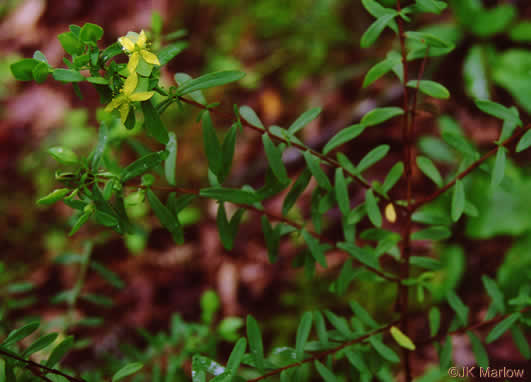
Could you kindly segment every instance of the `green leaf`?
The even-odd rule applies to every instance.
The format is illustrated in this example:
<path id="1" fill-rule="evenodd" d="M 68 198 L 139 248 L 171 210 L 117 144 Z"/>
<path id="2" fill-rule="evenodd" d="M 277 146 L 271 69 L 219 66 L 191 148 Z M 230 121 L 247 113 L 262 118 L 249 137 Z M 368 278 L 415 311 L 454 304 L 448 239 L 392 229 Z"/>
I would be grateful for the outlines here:
<path id="1" fill-rule="evenodd" d="M 320 244 L 319 240 L 312 236 L 306 229 L 301 229 L 301 233 L 304 239 L 310 250 L 312 256 L 323 268 L 327 268 L 327 264 L 326 259 L 323 248 Z"/>
<path id="2" fill-rule="evenodd" d="M 441 39 L 437 37 L 432 34 L 424 32 L 408 31 L 405 34 L 407 38 L 416 41 L 420 42 L 434 48 L 448 48 L 452 46 L 452 44 Z"/>
<path id="3" fill-rule="evenodd" d="M 352 336 L 352 332 L 348 324 L 347 320 L 343 317 L 338 316 L 332 312 L 328 310 L 325 310 L 324 313 L 327 319 L 338 332 L 347 339 L 351 338 Z"/>
<path id="4" fill-rule="evenodd" d="M 160 115 L 155 108 L 151 100 L 146 100 L 148 101 L 141 102 L 141 105 L 144 116 L 144 126 L 147 134 L 152 137 L 160 143 L 165 145 L 169 142 L 169 137 L 168 132 L 161 119 Z"/>
<path id="5" fill-rule="evenodd" d="M 423 156 L 419 156 L 415 159 L 420 170 L 428 177 L 439 187 L 443 187 L 443 180 L 437 168 L 433 162 L 428 158 Z"/>
<path id="6" fill-rule="evenodd" d="M 79 36 L 80 40 L 86 42 L 93 41 L 91 42 L 96 42 L 101 39 L 104 33 L 104 32 L 103 28 L 98 25 L 90 23 L 86 23 L 81 29 Z"/>
<path id="7" fill-rule="evenodd" d="M 531 130 L 528 130 L 520 139 L 518 143 L 516 148 L 516 152 L 520 152 L 525 150 L 531 146 Z"/>
<path id="8" fill-rule="evenodd" d="M 18 329 L 12 330 L 0 345 L 4 347 L 7 347 L 27 337 L 37 330 L 39 326 L 39 322 L 31 322 Z"/>
<path id="9" fill-rule="evenodd" d="M 122 170 L 120 178 L 121 182 L 124 183 L 147 172 L 157 166 L 161 164 L 168 156 L 168 151 L 159 151 L 157 152 L 150 153 L 138 159 L 132 163 Z"/>
<path id="10" fill-rule="evenodd" d="M 69 236 L 71 236 L 75 234 L 88 220 L 92 215 L 94 211 L 89 211 L 85 212 L 78 217 L 68 235 Z M 113 224 L 113 226 L 117 224 L 117 220 L 115 218 Z M 110 218 L 114 218 L 113 216 L 106 214 L 105 215 L 112 217 Z M 103 214 L 105 213 L 101 212 L 99 212 Z"/>
<path id="11" fill-rule="evenodd" d="M 378 203 L 372 189 L 369 189 L 366 193 L 365 197 L 367 212 L 369 219 L 374 226 L 378 227 L 382 227 L 382 218 L 381 213 L 378 206 Z"/>
<path id="12" fill-rule="evenodd" d="M 326 324 L 323 316 L 321 312 L 316 310 L 312 314 L 315 322 L 315 326 L 320 343 L 325 346 L 328 345 L 328 333 L 326 328 Z"/>
<path id="13" fill-rule="evenodd" d="M 451 211 L 451 215 L 453 222 L 457 222 L 461 216 L 464 210 L 466 200 L 464 186 L 461 180 L 459 178 L 454 185 L 454 191 L 452 196 Z"/>
<path id="14" fill-rule="evenodd" d="M 486 339 L 486 343 L 489 344 L 495 341 L 516 323 L 521 317 L 521 313 L 517 312 L 510 315 L 498 324 L 491 330 Z"/>
<path id="15" fill-rule="evenodd" d="M 521 328 L 517 325 L 513 325 L 511 328 L 511 332 L 513 340 L 519 351 L 524 358 L 524 359 L 529 360 L 531 359 L 531 350 L 528 341 Z"/>
<path id="16" fill-rule="evenodd" d="M 124 281 L 121 280 L 117 274 L 98 262 L 94 261 L 90 261 L 90 268 L 95 271 L 105 280 L 111 285 L 116 288 L 120 289 L 124 287 Z"/>
<path id="17" fill-rule="evenodd" d="M 27 348 L 26 348 L 22 354 L 22 357 L 25 358 L 47 347 L 53 343 L 57 338 L 58 337 L 58 333 L 51 333 L 41 337 L 35 341 Z"/>
<path id="18" fill-rule="evenodd" d="M 439 360 L 440 368 L 443 369 L 447 369 L 451 363 L 452 361 L 452 341 L 451 336 L 447 336 L 444 344 L 442 348 L 439 356 Z"/>
<path id="19" fill-rule="evenodd" d="M 240 209 L 234 214 L 229 222 L 227 218 L 225 208 L 223 203 L 220 203 L 218 210 L 217 221 L 219 234 L 223 245 L 225 249 L 229 250 L 233 249 L 234 240 L 237 233 L 237 230 L 245 209 Z"/>
<path id="20" fill-rule="evenodd" d="M 491 188 L 495 188 L 500 184 L 503 179 L 505 174 L 506 154 L 506 149 L 500 146 L 497 153 L 494 168 L 492 172 L 491 184 Z"/>
<path id="21" fill-rule="evenodd" d="M 194 101 L 200 104 L 205 105 L 207 104 L 207 101 L 203 94 L 200 90 L 198 90 L 188 94 L 189 97 Z M 180 86 L 186 82 L 191 80 L 192 78 L 191 76 L 185 73 L 175 73 L 174 78 L 175 82 Z M 159 57 L 159 61 L 162 65 L 162 61 L 160 59 L 160 55 Z"/>
<path id="22" fill-rule="evenodd" d="M 320 159 L 315 156 L 309 151 L 304 152 L 304 157 L 309 168 L 312 174 L 320 187 L 328 191 L 332 191 L 332 186 L 326 174 L 322 169 L 320 165 Z"/>
<path id="23" fill-rule="evenodd" d="M 514 25 L 510 31 L 510 37 L 513 41 L 522 42 L 531 42 L 531 21 L 522 21 L 515 25 Z"/>
<path id="24" fill-rule="evenodd" d="M 81 82 L 85 80 L 86 78 L 79 72 L 75 70 L 58 68 L 54 70 L 52 74 L 54 79 L 58 81 L 68 83 L 77 82 Z"/>
<path id="25" fill-rule="evenodd" d="M 172 213 L 159 199 L 153 192 L 149 187 L 146 191 L 146 195 L 149 202 L 155 214 L 159 220 L 162 226 L 164 227 L 171 233 L 174 240 L 177 244 L 182 244 L 184 241 L 184 236 L 181 225 L 179 221 L 177 216 Z"/>
<path id="26" fill-rule="evenodd" d="M 84 47 L 83 43 L 78 39 L 78 37 L 71 32 L 66 32 L 58 35 L 57 37 L 61 44 L 64 50 L 69 54 L 73 56 L 75 55 L 79 55 L 83 53 Z"/>
<path id="27" fill-rule="evenodd" d="M 412 342 L 410 338 L 406 335 L 398 328 L 394 326 L 393 325 L 390 329 L 390 333 L 394 340 L 402 347 L 411 351 L 414 351 L 416 348 L 415 344 Z"/>
<path id="28" fill-rule="evenodd" d="M 427 12 L 431 13 L 440 14 L 445 8 L 446 10 L 447 5 L 444 1 L 434 0 L 416 0 L 417 7 L 418 7 L 421 12 Z"/>
<path id="29" fill-rule="evenodd" d="M 467 325 L 468 321 L 468 317 L 469 309 L 463 302 L 457 294 L 451 289 L 447 294 L 447 299 L 450 306 L 456 313 L 462 325 Z"/>
<path id="30" fill-rule="evenodd" d="M 220 182 L 229 174 L 231 169 L 235 151 L 236 145 L 236 141 L 238 129 L 238 124 L 233 124 L 224 138 L 223 143 L 221 147 L 223 164 L 222 166 L 222 170 L 219 176 Z"/>
<path id="31" fill-rule="evenodd" d="M 357 260 L 361 263 L 373 268 L 378 269 L 380 268 L 377 257 L 369 250 L 366 248 L 361 248 L 356 245 L 352 243 L 339 243 L 338 248 L 345 250 Z"/>
<path id="32" fill-rule="evenodd" d="M 286 169 L 282 160 L 282 153 L 280 149 L 273 143 L 271 139 L 267 133 L 262 135 L 262 139 L 268 161 L 271 167 L 273 173 L 280 183 L 289 183 L 290 180 L 287 173 Z"/>
<path id="33" fill-rule="evenodd" d="M 166 146 L 166 150 L 169 154 L 165 160 L 164 166 L 166 179 L 170 185 L 176 185 L 176 167 L 178 147 L 177 140 L 175 133 L 171 132 L 169 134 L 169 138 L 168 142 Z"/>
<path id="34" fill-rule="evenodd" d="M 217 136 L 216 132 L 213 127 L 211 118 L 209 113 L 204 113 L 202 119 L 202 124 L 204 145 L 206 154 L 210 169 L 214 174 L 219 175 L 223 171 L 223 167 L 222 148 Z"/>
<path id="35" fill-rule="evenodd" d="M 345 128 L 341 130 L 332 137 L 323 148 L 323 152 L 325 155 L 335 148 L 358 137 L 365 129 L 367 127 L 364 125 L 357 124 Z"/>
<path id="36" fill-rule="evenodd" d="M 298 361 L 302 361 L 304 358 L 304 348 L 309 337 L 312 325 L 312 312 L 305 312 L 302 317 L 297 330 L 296 339 L 296 357 Z"/>
<path id="37" fill-rule="evenodd" d="M 390 150 L 390 146 L 385 144 L 377 147 L 372 150 L 364 156 L 358 164 L 357 169 L 360 173 L 364 171 L 376 163 L 384 158 Z"/>
<path id="38" fill-rule="evenodd" d="M 321 108 L 316 107 L 306 111 L 297 118 L 288 129 L 288 131 L 291 135 L 295 134 L 305 126 L 318 117 L 322 110 Z"/>
<path id="39" fill-rule="evenodd" d="M 465 59 L 464 67 L 463 71 L 465 83 L 465 89 L 468 95 L 474 98 L 486 99 L 490 97 L 488 73 L 487 60 L 484 48 L 480 45 L 475 45 L 469 49 L 467 56 Z"/>
<path id="40" fill-rule="evenodd" d="M 204 188 L 200 190 L 200 196 L 202 197 L 209 198 L 222 201 L 226 201 L 239 204 L 246 204 L 251 205 L 259 201 L 256 193 L 244 190 L 238 189 L 227 188 L 219 187 L 211 187 L 209 188 Z"/>
<path id="41" fill-rule="evenodd" d="M 402 175 L 404 171 L 404 164 L 401 162 L 397 162 L 391 169 L 386 177 L 382 186 L 382 190 L 386 193 L 389 192 L 398 181 Z"/>
<path id="42" fill-rule="evenodd" d="M 41 83 L 45 82 L 48 76 L 49 72 L 49 67 L 47 64 L 40 62 L 34 67 L 32 71 L 32 75 L 34 79 L 37 83 Z"/>
<path id="43" fill-rule="evenodd" d="M 411 256 L 410 259 L 410 264 L 418 266 L 426 269 L 435 270 L 441 269 L 442 265 L 439 260 L 437 260 L 432 258 L 421 256 Z"/>
<path id="44" fill-rule="evenodd" d="M 260 372 L 263 373 L 265 368 L 264 357 L 264 352 L 261 332 L 258 323 L 251 315 L 247 315 L 247 338 L 248 336 L 250 350 L 257 367 Z"/>
<path id="45" fill-rule="evenodd" d="M 135 363 L 130 363 L 126 365 L 120 369 L 114 374 L 112 378 L 112 382 L 116 382 L 121 380 L 126 377 L 136 373 L 142 369 L 144 365 L 143 364 L 138 362 L 133 362 Z"/>
<path id="46" fill-rule="evenodd" d="M 397 116 L 404 114 L 403 109 L 398 107 L 383 107 L 381 108 L 376 108 L 368 112 L 361 120 L 361 124 L 367 127 L 377 125 Z"/>
<path id="47" fill-rule="evenodd" d="M 247 343 L 246 338 L 240 338 L 236 343 L 231 353 L 227 362 L 226 369 L 232 374 L 230 375 L 235 375 L 238 369 L 246 349 Z"/>
<path id="48" fill-rule="evenodd" d="M 335 382 L 337 381 L 336 377 L 332 371 L 331 371 L 325 366 L 320 362 L 317 360 L 314 361 L 314 366 L 325 382 Z"/>
<path id="49" fill-rule="evenodd" d="M 435 336 L 438 332 L 440 328 L 440 312 L 438 308 L 434 306 L 430 310 L 428 316 L 429 318 L 430 336 Z"/>
<path id="50" fill-rule="evenodd" d="M 41 63 L 40 61 L 32 58 L 26 58 L 16 62 L 10 66 L 10 70 L 15 78 L 20 81 L 30 81 L 34 80 L 33 70 Z"/>
<path id="51" fill-rule="evenodd" d="M 174 43 L 164 47 L 157 53 L 157 56 L 161 65 L 161 66 L 165 65 L 169 62 L 184 50 L 188 47 L 188 43 L 181 41 Z M 181 84 L 178 82 L 179 86 Z M 190 79 L 192 78 L 187 78 Z"/>
<path id="52" fill-rule="evenodd" d="M 469 338 L 472 348 L 474 354 L 478 365 L 483 368 L 487 368 L 489 364 L 488 354 L 483 345 L 480 339 L 471 331 L 466 331 Z"/>
<path id="53" fill-rule="evenodd" d="M 447 227 L 441 226 L 433 226 L 416 232 L 411 235 L 412 240 L 443 240 L 449 238 L 451 235 L 451 231 Z"/>
<path id="54" fill-rule="evenodd" d="M 393 68 L 396 63 L 392 60 L 388 59 L 385 59 L 372 67 L 367 73 L 364 79 L 363 85 L 364 89 L 386 74 Z"/>
<path id="55" fill-rule="evenodd" d="M 67 188 L 60 188 L 62 189 L 57 189 L 45 196 L 38 199 L 36 202 L 39 205 L 50 205 L 55 203 L 58 201 L 62 200 L 71 190 Z"/>
<path id="56" fill-rule="evenodd" d="M 372 328 L 377 328 L 380 326 L 370 315 L 359 303 L 355 301 L 351 301 L 349 304 L 351 309 L 359 320 L 360 320 L 367 325 Z"/>
<path id="57" fill-rule="evenodd" d="M 447 99 L 450 97 L 450 93 L 447 88 L 440 84 L 436 82 L 427 80 L 421 80 L 419 86 L 419 90 L 423 93 L 429 96 L 440 99 Z M 416 80 L 412 80 L 407 83 L 407 87 L 416 88 L 418 81 Z"/>
<path id="58" fill-rule="evenodd" d="M 390 348 L 383 343 L 380 339 L 375 336 L 371 336 L 368 340 L 371 345 L 381 357 L 390 362 L 395 363 L 401 362 L 400 361 L 400 359 L 396 353 Z"/>
<path id="59" fill-rule="evenodd" d="M 361 37 L 361 47 L 366 48 L 370 47 L 378 38 L 385 28 L 385 27 L 389 25 L 398 14 L 397 12 L 386 14 L 380 17 L 374 22 L 373 22 Z"/>
<path id="60" fill-rule="evenodd" d="M 361 0 L 364 7 L 373 17 L 378 18 L 384 15 L 391 14 L 395 14 L 396 12 L 394 9 L 386 8 L 381 5 L 381 4 L 374 0 Z M 389 23 L 389 27 L 396 33 L 398 33 L 398 26 L 394 20 Z"/>
<path id="61" fill-rule="evenodd" d="M 261 219 L 262 230 L 263 230 L 270 263 L 275 263 L 278 255 L 278 249 L 280 237 L 280 233 L 279 229 L 280 225 L 278 225 L 273 229 L 266 216 L 262 216 Z"/>
<path id="62" fill-rule="evenodd" d="M 237 81 L 242 79 L 246 74 L 238 71 L 219 71 L 221 72 L 209 73 L 204 75 L 186 82 L 181 85 L 177 89 L 176 95 L 181 96 L 186 95 L 195 91 L 224 85 L 233 82 Z"/>
<path id="63" fill-rule="evenodd" d="M 517 9 L 511 4 L 503 4 L 494 8 L 488 9 L 481 9 L 473 15 L 474 22 L 468 26 L 475 34 L 481 37 L 488 37 L 502 32 L 510 25 L 517 15 Z"/>
<path id="64" fill-rule="evenodd" d="M 508 108 L 498 103 L 489 100 L 483 99 L 478 99 L 474 102 L 478 108 L 485 113 L 506 121 L 510 121 L 518 126 L 522 126 L 522 121 Z"/>
<path id="65" fill-rule="evenodd" d="M 464 155 L 471 158 L 475 157 L 477 153 L 474 148 L 464 137 L 460 135 L 455 133 L 444 132 L 440 135 L 442 135 L 443 140 L 447 143 L 452 147 Z"/>
<path id="66" fill-rule="evenodd" d="M 44 365 L 50 368 L 54 368 L 74 345 L 74 336 L 68 336 L 54 348 L 48 359 Z"/>
<path id="67" fill-rule="evenodd" d="M 51 155 L 60 163 L 64 165 L 77 165 L 79 162 L 78 156 L 71 150 L 64 147 L 56 146 L 48 149 L 47 152 Z"/>
<path id="68" fill-rule="evenodd" d="M 305 168 L 294 183 L 287 195 L 284 201 L 282 209 L 282 215 L 286 216 L 290 210 L 296 202 L 299 197 L 304 191 L 309 183 L 311 179 L 311 173 L 309 169 Z"/>
<path id="69" fill-rule="evenodd" d="M 253 109 L 248 106 L 241 106 L 239 110 L 239 112 L 240 116 L 244 119 L 250 124 L 263 130 L 265 128 L 263 124 Z"/>
<path id="70" fill-rule="evenodd" d="M 335 196 L 342 214 L 347 217 L 350 212 L 350 203 L 348 191 L 348 186 L 345 178 L 343 172 L 343 168 L 337 168 L 335 172 Z"/>

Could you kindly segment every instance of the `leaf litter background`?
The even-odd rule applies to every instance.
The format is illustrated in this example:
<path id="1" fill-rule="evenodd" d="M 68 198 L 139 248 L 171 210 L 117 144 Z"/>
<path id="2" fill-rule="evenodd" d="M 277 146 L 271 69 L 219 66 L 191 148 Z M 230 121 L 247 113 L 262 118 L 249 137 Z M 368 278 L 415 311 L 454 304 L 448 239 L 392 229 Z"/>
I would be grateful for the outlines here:
<path id="1" fill-rule="evenodd" d="M 163 75 L 165 83 L 173 84 L 173 74 L 180 71 L 196 76 L 209 71 L 235 68 L 248 73 L 240 86 L 231 86 L 208 93 L 208 101 L 221 101 L 221 109 L 230 111 L 233 104 L 253 106 L 265 124 L 287 126 L 308 107 L 322 106 L 322 115 L 303 130 L 302 139 L 312 147 L 321 148 L 338 130 L 356 122 L 373 107 L 401 105 L 402 90 L 397 81 L 386 76 L 367 89 L 362 88 L 363 76 L 371 65 L 383 58 L 395 41 L 389 32 L 370 50 L 359 49 L 359 38 L 372 19 L 357 1 L 221 1 L 113 1 L 5 0 L 0 6 L 0 211 L 1 285 L 4 307 L 13 298 L 27 297 L 28 293 L 8 297 L 8 286 L 24 280 L 33 283 L 32 302 L 11 310 L 2 320 L 11 323 L 28 314 L 51 320 L 65 313 L 64 305 L 49 303 L 53 296 L 75 284 L 76 270 L 53 263 L 54 258 L 66 252 L 79 252 L 85 240 L 102 230 L 89 224 L 71 239 L 66 238 L 71 211 L 61 204 L 45 209 L 35 207 L 34 200 L 54 188 L 55 163 L 43 153 L 48 146 L 61 143 L 87 154 L 96 138 L 95 109 L 101 106 L 94 91 L 82 85 L 83 100 L 76 98 L 71 88 L 49 80 L 43 84 L 13 82 L 8 66 L 19 57 L 29 57 L 37 48 L 45 53 L 52 66 L 61 66 L 63 51 L 56 37 L 72 24 L 97 23 L 105 28 L 105 45 L 131 30 L 149 29 L 153 9 L 163 14 L 165 32 L 186 28 L 189 47 L 169 64 Z M 291 342 L 302 311 L 317 308 L 343 309 L 350 297 L 364 303 L 381 323 L 389 320 L 394 291 L 361 290 L 355 282 L 345 297 L 336 297 L 327 291 L 328 282 L 339 270 L 346 257 L 341 253 L 328 253 L 328 269 L 318 269 L 318 280 L 309 282 L 290 264 L 301 249 L 300 242 L 282 241 L 279 262 L 269 265 L 258 216 L 249 214 L 240 229 L 232 253 L 222 250 L 215 224 L 216 205 L 202 200 L 187 212 L 186 245 L 175 247 L 168 233 L 152 223 L 149 211 L 129 211 L 139 217 L 147 231 L 145 239 L 125 241 L 112 234 L 95 247 L 93 259 L 105 264 L 125 282 L 124 289 L 113 289 L 94 272 L 89 273 L 83 290 L 112 297 L 114 306 L 104 310 L 82 302 L 76 306 L 76 317 L 102 316 L 103 326 L 74 329 L 77 337 L 89 338 L 93 344 L 71 355 L 66 363 L 84 368 L 96 364 L 104 352 L 116 352 L 123 341 L 143 343 L 135 329 L 141 327 L 154 331 L 167 329 L 170 316 L 177 311 L 188 321 L 200 318 L 199 298 L 206 289 L 215 289 L 223 303 L 219 317 L 254 315 L 265 329 L 267 347 Z M 458 284 L 458 292 L 471 309 L 471 323 L 484 317 L 489 301 L 482 290 L 481 273 L 502 281 L 506 293 L 511 294 L 511 280 L 531 265 L 529 195 L 529 153 L 510 156 L 525 170 L 508 169 L 511 185 L 492 199 L 483 191 L 489 180 L 475 175 L 473 198 L 482 215 L 459 224 L 450 245 L 442 249 L 425 242 L 416 242 L 414 253 L 438 252 L 454 271 L 441 275 L 441 291 Z M 500 123 L 479 113 L 467 95 L 462 70 L 468 51 L 479 39 L 465 32 L 457 49 L 445 58 L 430 60 L 425 75 L 446 85 L 453 93 L 450 101 L 427 100 L 421 104 L 417 130 L 419 135 L 438 135 L 437 115 L 454 115 L 464 132 L 480 149 L 490 149 L 500 130 Z M 169 109 L 164 122 L 179 138 L 178 183 L 198 187 L 205 183 L 206 163 L 195 110 Z M 391 166 L 402 157 L 400 123 L 396 118 L 386 125 L 368 130 L 359 138 L 341 148 L 355 162 L 375 146 L 384 143 L 392 147 L 389 155 L 369 171 L 368 180 L 382 180 Z M 229 183 L 260 185 L 267 167 L 259 135 L 247 131 L 240 137 Z M 507 335 L 487 348 L 493 366 L 522 367 L 527 366 Z M 455 364 L 466 364 L 474 360 L 466 336 L 453 338 Z M 341 238 L 340 212 L 332 210 L 327 217 L 326 236 Z M 289 151 L 285 159 L 291 175 L 296 176 L 305 165 L 300 153 Z M 414 167 L 414 193 L 434 192 L 434 186 Z M 429 347 L 413 361 L 417 374 L 438 357 Z M 515 103 L 510 91 L 489 83 L 494 99 L 507 105 Z M 522 47 L 501 34 L 492 38 L 492 46 L 501 51 Z M 527 1 L 510 1 L 518 10 L 518 20 L 531 19 L 531 8 Z M 456 22 L 448 10 L 441 15 L 419 18 L 419 25 L 435 22 Z M 307 218 L 312 184 L 302 196 L 296 213 Z M 428 334 L 424 316 L 417 315 L 414 336 L 422 337 Z M 265 203 L 267 209 L 280 215 L 284 194 Z M 122 164 L 134 159 L 134 151 L 124 145 Z M 364 200 L 361 188 L 350 199 L 355 203 Z M 529 106 L 519 104 L 524 121 L 528 120 Z M 216 127 L 229 127 L 229 121 L 217 121 Z M 446 173 L 452 167 L 442 163 L 440 169 Z M 138 137 L 148 148 L 154 142 Z M 488 1 L 489 5 L 505 2 Z"/>

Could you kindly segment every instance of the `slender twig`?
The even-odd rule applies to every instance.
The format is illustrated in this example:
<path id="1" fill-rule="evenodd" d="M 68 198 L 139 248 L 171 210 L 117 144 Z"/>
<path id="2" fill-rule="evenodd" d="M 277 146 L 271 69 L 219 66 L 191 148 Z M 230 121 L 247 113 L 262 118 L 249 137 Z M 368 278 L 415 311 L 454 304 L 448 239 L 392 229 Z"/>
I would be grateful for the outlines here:
<path id="1" fill-rule="evenodd" d="M 33 372 L 32 369 L 36 368 L 41 369 L 49 373 L 61 376 L 65 378 L 71 382 L 86 382 L 85 380 L 77 377 L 70 376 L 56 369 L 51 368 L 32 361 L 24 359 L 16 355 L 6 351 L 0 349 L 0 354 L 25 364 L 28 369 Z"/>
<path id="2" fill-rule="evenodd" d="M 280 222 L 300 230 L 305 227 L 302 224 L 295 222 L 287 218 L 256 207 L 251 205 L 229 202 L 235 205 L 265 216 L 272 220 Z M 192 194 L 201 197 L 199 190 L 179 187 L 155 186 L 150 187 L 154 189 L 171 192 L 177 192 L 187 194 Z M 371 272 L 391 282 L 399 282 L 399 279 L 370 266 L 362 263 L 355 259 L 353 259 L 357 265 L 365 268 Z M 325 242 L 331 245 L 335 249 L 344 252 L 344 250 L 340 249 L 333 240 L 330 239 L 313 231 L 309 231 L 310 234 L 321 242 Z M 145 186 L 136 184 L 137 185 L 128 185 L 131 187 L 142 188 L 146 188 Z"/>
<path id="3" fill-rule="evenodd" d="M 414 211 L 426 204 L 434 200 L 442 194 L 454 186 L 457 180 L 463 179 L 475 169 L 491 157 L 496 154 L 500 147 L 509 145 L 513 143 L 517 140 L 526 132 L 531 129 L 531 124 L 527 124 L 524 128 L 520 129 L 512 136 L 504 141 L 499 145 L 492 149 L 481 157 L 481 158 L 474 162 L 467 168 L 459 174 L 450 182 L 443 187 L 439 189 L 432 194 L 421 200 L 417 202 L 412 205 L 412 211 Z"/>

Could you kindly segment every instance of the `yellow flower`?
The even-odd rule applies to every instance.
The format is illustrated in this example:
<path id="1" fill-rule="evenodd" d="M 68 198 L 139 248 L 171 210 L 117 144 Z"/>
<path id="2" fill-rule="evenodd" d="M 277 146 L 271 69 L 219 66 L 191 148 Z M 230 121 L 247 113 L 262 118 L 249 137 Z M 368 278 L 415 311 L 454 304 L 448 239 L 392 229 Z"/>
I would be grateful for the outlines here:
<path id="1" fill-rule="evenodd" d="M 124 37 L 120 37 L 118 40 L 121 45 L 126 53 L 130 55 L 129 61 L 127 67 L 130 74 L 136 71 L 140 58 L 141 56 L 147 63 L 155 65 L 160 65 L 158 58 L 155 54 L 147 50 L 146 44 L 147 42 L 147 38 L 143 29 L 140 34 L 134 32 L 130 32 Z"/>
<path id="2" fill-rule="evenodd" d="M 134 93 L 138 83 L 138 75 L 134 71 L 126 80 L 122 89 L 120 90 L 120 94 L 116 97 L 112 99 L 110 103 L 103 109 L 107 112 L 111 112 L 116 109 L 118 109 L 120 113 L 122 123 L 124 123 L 127 119 L 132 102 L 145 101 L 149 99 L 154 95 L 154 91 L 142 92 Z"/>

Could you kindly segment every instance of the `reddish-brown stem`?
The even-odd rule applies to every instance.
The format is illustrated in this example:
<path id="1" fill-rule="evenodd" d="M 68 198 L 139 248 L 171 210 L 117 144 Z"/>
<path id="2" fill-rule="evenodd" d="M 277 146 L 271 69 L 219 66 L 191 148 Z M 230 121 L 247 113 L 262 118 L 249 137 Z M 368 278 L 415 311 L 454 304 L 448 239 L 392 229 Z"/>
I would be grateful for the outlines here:
<path id="1" fill-rule="evenodd" d="M 367 189 L 371 189 L 382 199 L 392 203 L 397 208 L 403 211 L 407 211 L 407 208 L 398 203 L 394 198 L 385 195 L 374 189 L 372 187 L 367 181 L 345 168 L 337 161 L 329 156 L 320 153 L 295 142 L 290 142 L 285 139 L 272 134 L 268 129 L 265 130 L 244 120 L 241 120 L 242 125 L 258 132 L 262 134 L 267 133 L 272 140 L 290 145 L 304 152 L 308 150 L 315 156 L 319 158 L 326 165 L 336 168 L 342 168 L 345 173 L 354 179 L 360 185 Z M 183 102 L 204 110 L 208 110 L 213 114 L 226 119 L 230 119 L 232 116 L 207 107 L 206 106 L 192 100 L 179 96 L 179 100 Z"/>
<path id="2" fill-rule="evenodd" d="M 229 202 L 235 205 L 265 216 L 272 220 L 280 222 L 300 230 L 305 227 L 303 225 L 286 218 L 258 208 L 251 205 Z M 184 193 L 185 194 L 192 194 L 201 197 L 199 190 L 176 187 L 154 186 L 150 188 L 164 191 Z M 363 267 L 384 279 L 391 282 L 398 282 L 401 280 L 377 269 L 364 264 L 354 259 L 353 259 L 356 264 Z M 330 244 L 335 250 L 343 251 L 342 249 L 338 248 L 335 242 L 323 235 L 321 235 L 313 231 L 309 231 L 310 234 L 321 242 Z M 132 187 L 141 188 L 145 188 L 145 186 L 139 185 L 129 185 Z"/>
<path id="3" fill-rule="evenodd" d="M 435 192 L 427 197 L 417 202 L 411 206 L 412 211 L 414 211 L 426 204 L 434 200 L 442 194 L 454 186 L 457 180 L 463 179 L 465 177 L 489 158 L 496 154 L 500 147 L 504 147 L 509 145 L 513 143 L 517 140 L 526 132 L 531 128 L 531 124 L 528 124 L 512 136 L 504 141 L 499 145 L 489 151 L 463 171 L 459 174 L 450 182 L 443 187 L 439 189 Z"/>

